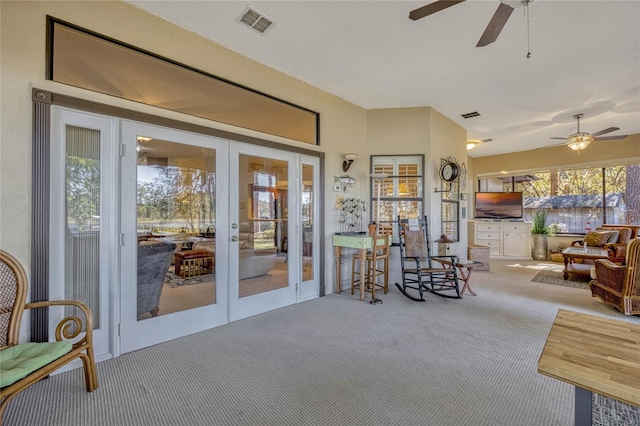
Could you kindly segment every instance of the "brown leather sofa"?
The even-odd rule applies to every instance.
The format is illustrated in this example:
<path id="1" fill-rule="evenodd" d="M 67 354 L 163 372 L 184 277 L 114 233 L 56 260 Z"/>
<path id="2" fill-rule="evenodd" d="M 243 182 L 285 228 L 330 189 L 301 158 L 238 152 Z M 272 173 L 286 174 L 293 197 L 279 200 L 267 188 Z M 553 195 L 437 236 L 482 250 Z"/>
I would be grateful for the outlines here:
<path id="1" fill-rule="evenodd" d="M 596 260 L 595 265 L 595 269 L 597 278 L 591 281 L 589 285 L 593 296 L 601 299 L 604 303 L 614 307 L 626 315 L 640 315 L 640 239 L 634 239 L 628 245 L 627 262 L 627 266 L 619 266 L 607 260 Z"/>
<path id="2" fill-rule="evenodd" d="M 638 234 L 640 226 L 634 225 L 605 224 L 595 230 L 596 231 L 618 231 L 619 233 L 617 240 L 612 242 L 611 241 L 605 242 L 601 245 L 595 246 L 592 247 L 605 248 L 609 253 L 608 260 L 614 263 L 623 264 L 625 263 L 627 244 L 632 240 L 638 238 Z M 582 246 L 584 242 L 584 238 L 583 240 L 572 241 L 571 246 Z"/>

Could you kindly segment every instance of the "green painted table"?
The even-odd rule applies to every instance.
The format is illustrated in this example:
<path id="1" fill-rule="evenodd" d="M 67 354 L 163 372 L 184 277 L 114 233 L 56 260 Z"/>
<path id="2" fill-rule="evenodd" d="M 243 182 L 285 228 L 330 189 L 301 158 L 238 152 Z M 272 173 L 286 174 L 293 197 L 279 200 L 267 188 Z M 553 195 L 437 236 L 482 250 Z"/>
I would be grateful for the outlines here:
<path id="1" fill-rule="evenodd" d="M 364 232 L 350 232 L 346 233 L 335 233 L 333 237 L 334 254 L 336 269 L 336 293 L 340 294 L 341 290 L 341 273 L 340 269 L 342 253 L 342 248 L 350 248 L 359 250 L 360 259 L 366 259 L 367 250 L 371 250 L 374 246 L 374 241 L 373 237 Z M 366 277 L 366 262 L 362 261 L 360 264 L 360 277 Z M 360 300 L 364 300 L 364 279 L 360 279 Z M 391 238 L 391 236 L 376 236 L 378 243 L 384 243 L 386 238 Z"/>

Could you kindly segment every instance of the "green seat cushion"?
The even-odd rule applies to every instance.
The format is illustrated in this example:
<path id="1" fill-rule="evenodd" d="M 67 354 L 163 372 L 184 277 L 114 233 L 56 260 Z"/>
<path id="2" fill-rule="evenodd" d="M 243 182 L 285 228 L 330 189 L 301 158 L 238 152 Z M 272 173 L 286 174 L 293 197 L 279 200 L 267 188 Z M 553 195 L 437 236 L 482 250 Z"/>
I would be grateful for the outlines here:
<path id="1" fill-rule="evenodd" d="M 14 383 L 71 351 L 72 347 L 71 342 L 65 341 L 60 342 L 26 343 L 13 346 L 4 349 L 0 351 L 0 387 L 4 387 Z"/>

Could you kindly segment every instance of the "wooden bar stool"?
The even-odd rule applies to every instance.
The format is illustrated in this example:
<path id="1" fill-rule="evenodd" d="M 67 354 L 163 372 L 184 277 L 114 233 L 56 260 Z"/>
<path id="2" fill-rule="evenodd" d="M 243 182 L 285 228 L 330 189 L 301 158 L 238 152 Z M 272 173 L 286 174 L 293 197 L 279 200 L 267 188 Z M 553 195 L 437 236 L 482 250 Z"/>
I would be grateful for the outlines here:
<path id="1" fill-rule="evenodd" d="M 372 250 L 367 252 L 365 261 L 367 262 L 366 269 L 366 273 L 364 286 L 365 290 L 372 293 L 372 299 L 375 300 L 375 296 L 376 288 L 382 289 L 386 295 L 388 291 L 388 280 L 389 262 L 391 239 L 388 235 L 374 237 L 374 246 Z M 352 256 L 351 294 L 353 295 L 355 290 L 359 290 L 360 276 L 359 268 L 356 263 L 361 261 L 359 253 L 357 253 Z M 378 277 L 382 277 L 382 283 L 378 283 Z"/>

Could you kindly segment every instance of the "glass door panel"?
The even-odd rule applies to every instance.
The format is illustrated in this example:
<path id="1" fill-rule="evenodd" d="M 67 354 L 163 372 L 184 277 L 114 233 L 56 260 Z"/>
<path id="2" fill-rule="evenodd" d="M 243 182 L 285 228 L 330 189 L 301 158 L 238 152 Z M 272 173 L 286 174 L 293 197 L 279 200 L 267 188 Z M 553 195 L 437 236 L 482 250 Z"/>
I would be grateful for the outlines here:
<path id="1" fill-rule="evenodd" d="M 285 161 L 240 154 L 239 161 L 241 168 L 239 175 L 239 188 L 246 188 L 246 203 L 242 204 L 238 212 L 239 216 L 238 267 L 239 289 L 237 294 L 240 298 L 283 288 L 289 285 L 289 275 L 287 262 L 288 236 L 287 199 L 288 185 L 288 163 Z"/>
<path id="2" fill-rule="evenodd" d="M 216 150 L 157 140 L 144 136 L 137 137 L 137 223 L 138 261 L 148 264 L 155 259 L 157 270 L 146 269 L 138 275 L 138 290 L 145 293 L 145 297 L 139 296 L 137 300 L 138 321 L 161 315 L 166 315 L 176 312 L 216 303 L 215 255 L 216 249 Z M 172 252 L 164 256 L 148 247 L 171 243 L 176 246 Z"/>
<path id="3" fill-rule="evenodd" d="M 319 168 L 319 158 L 301 156 L 300 165 L 302 179 L 299 183 L 301 191 L 300 204 L 300 223 L 301 235 L 298 241 L 300 249 L 292 252 L 289 257 L 300 256 L 299 266 L 300 282 L 301 282 L 298 301 L 308 300 L 319 296 L 319 266 L 320 256 L 319 243 L 320 239 L 317 219 L 319 215 L 318 196 Z"/>
<path id="4" fill-rule="evenodd" d="M 138 123 L 122 121 L 122 141 L 124 146 L 121 171 L 121 223 L 123 244 L 121 248 L 121 300 L 122 310 L 121 340 L 122 352 L 127 352 L 214 327 L 227 322 L 228 273 L 224 266 L 228 259 L 227 233 L 223 232 L 221 239 L 217 228 L 228 226 L 227 206 L 219 201 L 228 198 L 228 186 L 219 184 L 229 175 L 226 159 L 228 152 L 228 142 L 209 137 Z"/>
<path id="5" fill-rule="evenodd" d="M 295 289 L 293 277 L 297 275 L 296 262 L 289 255 L 289 241 L 293 226 L 288 219 L 292 209 L 299 197 L 294 191 L 289 190 L 292 183 L 290 177 L 295 176 L 295 155 L 287 152 L 238 143 L 230 145 L 231 188 L 230 209 L 231 256 L 230 261 L 230 320 L 232 321 L 275 309 L 295 302 Z"/>

